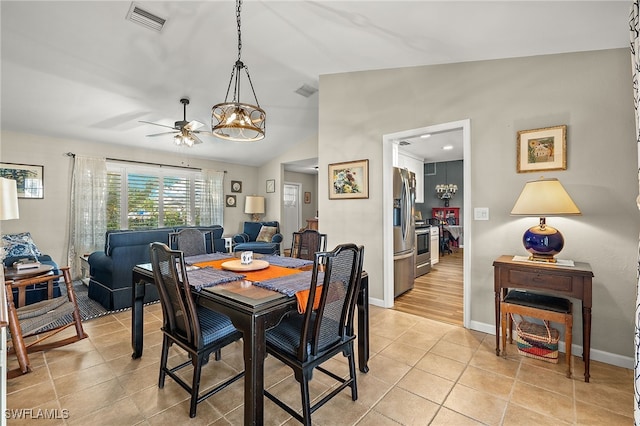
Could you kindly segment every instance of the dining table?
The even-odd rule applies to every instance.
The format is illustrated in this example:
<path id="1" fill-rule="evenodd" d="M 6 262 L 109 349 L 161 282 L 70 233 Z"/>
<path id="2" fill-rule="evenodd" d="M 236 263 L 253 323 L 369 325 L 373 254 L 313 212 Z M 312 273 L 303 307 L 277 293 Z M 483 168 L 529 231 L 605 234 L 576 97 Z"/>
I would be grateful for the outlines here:
<path id="1" fill-rule="evenodd" d="M 226 315 L 230 318 L 233 324 L 243 335 L 243 349 L 245 373 L 244 384 L 244 425 L 264 425 L 264 360 L 266 356 L 266 331 L 278 324 L 282 317 L 289 312 L 297 310 L 297 301 L 295 296 L 291 296 L 260 286 L 246 278 L 238 280 L 201 288 L 195 293 L 198 304 Z M 151 263 L 137 265 L 133 268 L 132 315 L 132 333 L 131 340 L 134 359 L 141 357 L 143 352 L 144 297 L 146 284 L 155 284 L 154 276 Z M 357 301 L 357 330 L 358 364 L 360 371 L 368 373 L 369 345 L 369 337 L 368 274 L 363 270 Z M 310 265 L 299 269 L 310 269 Z M 307 275 L 300 274 L 301 278 Z"/>

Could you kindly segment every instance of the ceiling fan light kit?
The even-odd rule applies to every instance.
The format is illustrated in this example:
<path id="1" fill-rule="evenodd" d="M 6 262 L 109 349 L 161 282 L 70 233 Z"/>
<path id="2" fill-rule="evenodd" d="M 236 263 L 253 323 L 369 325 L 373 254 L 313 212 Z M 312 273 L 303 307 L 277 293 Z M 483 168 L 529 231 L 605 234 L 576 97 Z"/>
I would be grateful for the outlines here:
<path id="1" fill-rule="evenodd" d="M 191 147 L 195 144 L 199 144 L 203 142 L 195 135 L 203 132 L 196 130 L 206 125 L 195 120 L 189 122 L 186 118 L 186 108 L 189 103 L 189 98 L 183 98 L 179 100 L 183 105 L 183 120 L 175 122 L 173 127 L 157 123 L 145 121 L 139 121 L 141 122 L 171 129 L 172 131 L 148 135 L 148 137 L 153 137 L 170 134 L 175 134 L 174 139 L 174 143 L 178 146 L 184 146 Z"/>
<path id="2" fill-rule="evenodd" d="M 241 59 L 241 25 L 240 16 L 242 0 L 236 0 L 236 14 L 238 38 L 238 57 L 233 67 L 230 80 L 224 102 L 212 106 L 212 133 L 222 139 L 241 142 L 252 142 L 262 140 L 265 135 L 266 113 L 259 105 L 251 80 L 248 69 Z M 246 72 L 247 79 L 255 100 L 255 105 L 247 103 L 240 102 L 241 74 L 242 69 Z M 228 99 L 233 85 L 233 98 L 229 103 Z"/>

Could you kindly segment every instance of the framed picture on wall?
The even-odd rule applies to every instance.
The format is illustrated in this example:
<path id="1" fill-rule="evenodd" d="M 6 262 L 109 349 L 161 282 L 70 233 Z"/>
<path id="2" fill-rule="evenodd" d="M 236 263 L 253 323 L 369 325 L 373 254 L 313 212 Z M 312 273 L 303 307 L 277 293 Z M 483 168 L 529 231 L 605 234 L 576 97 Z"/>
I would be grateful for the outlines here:
<path id="1" fill-rule="evenodd" d="M 520 173 L 559 170 L 567 170 L 566 149 L 566 125 L 530 130 L 518 131 L 517 150 L 517 172 Z"/>
<path id="2" fill-rule="evenodd" d="M 368 160 L 360 160 L 356 161 L 328 164 L 329 193 L 329 199 L 355 199 L 368 198 L 369 194 L 368 189 Z"/>
<path id="3" fill-rule="evenodd" d="M 44 199 L 43 171 L 44 166 L 36 165 L 31 165 L 8 163 L 0 163 L 0 177 L 16 180 L 18 198 L 23 198 Z"/>
<path id="4" fill-rule="evenodd" d="M 240 181 L 233 181 L 232 179 L 231 184 L 231 192 L 236 193 L 241 193 L 242 191 L 242 182 Z"/>
<path id="5" fill-rule="evenodd" d="M 266 192 L 269 193 L 274 193 L 275 191 L 275 181 L 274 179 L 270 179 L 266 181 Z"/>
<path id="6" fill-rule="evenodd" d="M 226 203 L 226 207 L 236 207 L 236 195 L 227 195 L 225 198 Z"/>
<path id="7" fill-rule="evenodd" d="M 304 192 L 304 203 L 306 204 L 310 204 L 311 202 L 311 192 Z"/>

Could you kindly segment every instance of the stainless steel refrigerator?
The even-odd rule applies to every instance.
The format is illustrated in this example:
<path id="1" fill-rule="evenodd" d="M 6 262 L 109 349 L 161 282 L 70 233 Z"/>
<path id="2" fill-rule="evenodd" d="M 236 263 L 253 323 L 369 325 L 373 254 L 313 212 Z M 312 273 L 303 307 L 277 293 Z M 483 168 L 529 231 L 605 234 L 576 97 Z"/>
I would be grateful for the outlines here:
<path id="1" fill-rule="evenodd" d="M 415 221 L 414 217 L 415 193 L 415 174 L 405 169 L 394 168 L 393 173 L 393 222 L 394 244 L 394 298 L 413 288 L 415 276 Z"/>

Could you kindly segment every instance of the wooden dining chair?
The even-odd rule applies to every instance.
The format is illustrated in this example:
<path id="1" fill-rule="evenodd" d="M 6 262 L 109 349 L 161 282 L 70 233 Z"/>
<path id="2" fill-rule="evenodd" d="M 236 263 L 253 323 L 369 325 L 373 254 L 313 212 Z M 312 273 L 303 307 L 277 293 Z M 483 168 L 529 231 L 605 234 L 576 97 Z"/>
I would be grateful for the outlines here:
<path id="1" fill-rule="evenodd" d="M 83 330 L 81 317 L 68 267 L 60 267 L 61 275 L 48 274 L 12 281 L 5 281 L 5 289 L 9 321 L 9 329 L 12 345 L 8 353 L 15 353 L 20 367 L 7 373 L 10 378 L 32 371 L 29 360 L 28 353 L 47 350 L 63 346 L 83 339 L 89 336 Z M 57 297 L 44 300 L 28 305 L 18 307 L 13 295 L 13 290 L 20 290 L 31 285 L 51 282 L 63 276 L 67 294 Z M 75 327 L 75 335 L 66 338 L 55 340 L 50 339 L 69 327 Z M 27 338 L 37 335 L 37 339 L 31 341 Z"/>
<path id="2" fill-rule="evenodd" d="M 303 231 L 293 232 L 292 244 L 290 253 L 290 257 L 292 257 L 309 260 L 314 260 L 316 252 L 326 251 L 326 241 L 327 235 L 319 233 L 317 230 L 307 229 Z"/>
<path id="3" fill-rule="evenodd" d="M 293 369 L 295 378 L 300 384 L 302 404 L 302 415 L 268 390 L 263 391 L 266 396 L 296 419 L 306 425 L 311 425 L 311 414 L 344 389 L 350 387 L 352 401 L 357 400 L 357 389 L 353 342 L 355 338 L 353 321 L 358 292 L 361 280 L 364 247 L 351 244 L 338 245 L 332 252 L 315 253 L 314 265 L 305 312 L 301 314 L 293 312 L 281 320 L 279 324 L 266 332 L 267 352 Z M 328 394 L 312 405 L 309 390 L 309 383 L 315 369 L 327 375 L 339 383 Z M 349 377 L 345 378 L 321 366 L 340 352 L 348 359 Z M 324 279 L 318 282 L 318 272 L 324 268 Z M 316 292 L 321 292 L 319 301 L 315 310 Z"/>
<path id="4" fill-rule="evenodd" d="M 170 377 L 191 395 L 189 416 L 196 417 L 197 404 L 243 377 L 244 371 L 237 374 L 207 391 L 200 393 L 201 367 L 208 362 L 210 354 L 216 353 L 216 360 L 220 360 L 220 349 L 240 339 L 242 335 L 233 325 L 227 316 L 196 304 L 192 292 L 186 271 L 183 251 L 172 250 L 165 244 L 156 242 L 150 245 L 151 262 L 156 284 L 159 290 L 163 317 L 163 338 L 158 386 L 163 389 L 166 375 Z M 174 343 L 188 353 L 189 360 L 173 367 L 168 367 L 169 349 Z M 192 380 L 190 385 L 180 377 L 176 372 L 189 365 L 193 366 Z"/>

